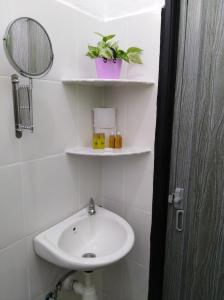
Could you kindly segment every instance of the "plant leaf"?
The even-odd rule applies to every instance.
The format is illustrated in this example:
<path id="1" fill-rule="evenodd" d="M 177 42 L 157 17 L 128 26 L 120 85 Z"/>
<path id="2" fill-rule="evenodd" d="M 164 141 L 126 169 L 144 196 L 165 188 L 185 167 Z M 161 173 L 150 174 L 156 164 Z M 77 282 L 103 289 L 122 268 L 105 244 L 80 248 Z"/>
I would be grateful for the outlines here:
<path id="1" fill-rule="evenodd" d="M 136 53 L 140 54 L 143 50 L 141 48 L 135 47 L 130 47 L 127 51 L 128 55 L 130 53 Z"/>
<path id="2" fill-rule="evenodd" d="M 99 41 L 97 45 L 99 50 L 104 49 L 102 48 L 106 48 L 109 46 L 105 43 L 107 42 L 101 41 L 100 42 Z"/>
<path id="3" fill-rule="evenodd" d="M 117 58 L 117 52 L 114 48 L 110 47 L 109 47 L 112 52 L 114 60 L 115 59 Z"/>
<path id="4" fill-rule="evenodd" d="M 97 49 L 98 48 L 90 45 L 88 45 L 89 52 L 90 51 L 96 51 Z"/>
<path id="5" fill-rule="evenodd" d="M 101 33 L 97 32 L 95 32 L 95 34 L 103 38 L 104 37 Z"/>
<path id="6" fill-rule="evenodd" d="M 127 54 L 129 59 L 129 60 L 131 63 L 142 64 L 142 61 L 140 55 L 137 53 L 129 53 Z"/>
<path id="7" fill-rule="evenodd" d="M 113 53 L 110 48 L 105 48 L 101 50 L 99 54 L 99 56 L 105 58 L 109 59 L 113 58 Z"/>
<path id="8" fill-rule="evenodd" d="M 119 46 L 118 45 L 118 41 L 116 41 L 110 44 L 111 49 L 112 47 L 115 51 L 118 50 Z"/>
<path id="9" fill-rule="evenodd" d="M 119 58 L 127 62 L 128 64 L 129 62 L 129 58 L 126 52 L 120 49 L 117 51 L 117 58 Z"/>
<path id="10" fill-rule="evenodd" d="M 103 37 L 103 41 L 106 42 L 112 39 L 117 35 L 114 34 L 110 34 L 112 35 L 105 36 Z"/>
<path id="11" fill-rule="evenodd" d="M 94 54 L 95 53 L 89 51 L 89 52 L 86 53 L 86 56 L 90 57 L 92 59 L 97 58 L 95 57 L 99 57 L 98 56 Z"/>

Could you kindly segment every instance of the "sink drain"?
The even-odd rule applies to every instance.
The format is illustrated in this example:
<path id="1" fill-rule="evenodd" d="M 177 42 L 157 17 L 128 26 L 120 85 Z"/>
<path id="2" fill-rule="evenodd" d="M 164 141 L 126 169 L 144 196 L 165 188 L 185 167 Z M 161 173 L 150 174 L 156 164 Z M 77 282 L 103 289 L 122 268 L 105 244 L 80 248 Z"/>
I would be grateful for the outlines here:
<path id="1" fill-rule="evenodd" d="M 92 253 L 86 253 L 81 256 L 84 258 L 96 258 L 96 254 Z"/>

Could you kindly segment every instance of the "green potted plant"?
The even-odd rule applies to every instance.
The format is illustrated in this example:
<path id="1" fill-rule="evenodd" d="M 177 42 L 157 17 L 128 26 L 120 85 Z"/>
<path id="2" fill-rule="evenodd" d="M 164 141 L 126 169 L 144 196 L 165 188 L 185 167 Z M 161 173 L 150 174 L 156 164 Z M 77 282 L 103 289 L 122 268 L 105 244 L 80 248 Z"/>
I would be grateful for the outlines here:
<path id="1" fill-rule="evenodd" d="M 119 48 L 118 41 L 114 40 L 116 35 L 114 34 L 107 35 L 105 36 L 100 33 L 95 33 L 102 38 L 101 39 L 96 46 L 89 45 L 88 48 L 87 56 L 95 60 L 96 67 L 96 71 L 98 78 L 111 79 L 118 79 L 120 76 L 121 66 L 123 61 L 130 63 L 142 64 L 141 55 L 143 50 L 137 47 L 130 47 L 125 51 Z"/>

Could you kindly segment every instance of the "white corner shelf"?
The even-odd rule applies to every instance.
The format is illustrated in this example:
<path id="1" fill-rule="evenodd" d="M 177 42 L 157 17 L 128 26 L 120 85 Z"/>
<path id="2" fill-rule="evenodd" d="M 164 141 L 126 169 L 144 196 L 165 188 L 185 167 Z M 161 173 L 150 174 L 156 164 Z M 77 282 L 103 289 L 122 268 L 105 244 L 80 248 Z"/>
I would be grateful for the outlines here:
<path id="1" fill-rule="evenodd" d="M 126 156 L 135 155 L 146 154 L 151 152 L 151 149 L 149 148 L 133 147 L 125 147 L 121 149 L 112 149 L 108 148 L 100 150 L 95 150 L 90 147 L 74 147 L 76 148 L 71 148 L 66 150 L 66 153 L 70 155 L 86 156 L 95 157 L 109 157 Z"/>
<path id="2" fill-rule="evenodd" d="M 150 86 L 156 84 L 152 81 L 148 80 L 120 79 L 96 79 L 92 78 L 80 79 L 72 78 L 74 79 L 62 79 L 62 82 L 65 84 L 75 84 L 80 85 L 99 86 Z"/>

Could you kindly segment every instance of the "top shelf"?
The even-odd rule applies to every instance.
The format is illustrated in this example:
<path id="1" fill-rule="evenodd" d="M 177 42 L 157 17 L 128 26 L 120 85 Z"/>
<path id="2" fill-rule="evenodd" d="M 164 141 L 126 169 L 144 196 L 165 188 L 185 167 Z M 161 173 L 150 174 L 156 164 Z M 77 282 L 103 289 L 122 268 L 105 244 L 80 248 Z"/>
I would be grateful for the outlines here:
<path id="1" fill-rule="evenodd" d="M 154 82 L 149 80 L 142 80 L 122 79 L 94 79 L 90 78 L 82 79 L 77 79 L 73 78 L 75 79 L 62 79 L 62 82 L 65 84 L 74 84 L 81 85 L 100 86 L 149 86 L 154 85 Z"/>

